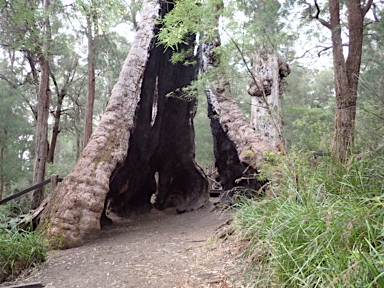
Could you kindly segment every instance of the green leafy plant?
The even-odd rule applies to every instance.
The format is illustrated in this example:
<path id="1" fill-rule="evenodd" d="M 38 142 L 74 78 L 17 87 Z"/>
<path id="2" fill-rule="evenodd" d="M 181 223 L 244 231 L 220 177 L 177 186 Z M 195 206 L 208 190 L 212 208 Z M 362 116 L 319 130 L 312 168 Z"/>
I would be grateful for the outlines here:
<path id="1" fill-rule="evenodd" d="M 190 35 L 204 31 L 204 38 L 206 39 L 215 34 L 214 32 L 217 27 L 212 25 L 214 17 L 212 11 L 215 11 L 214 6 L 216 5 L 220 5 L 220 1 L 215 0 L 202 4 L 193 0 L 177 0 L 173 9 L 162 18 L 158 20 L 158 23 L 162 25 L 162 27 L 158 36 L 158 43 L 164 45 L 164 47 L 177 51 L 180 44 L 187 44 Z"/>

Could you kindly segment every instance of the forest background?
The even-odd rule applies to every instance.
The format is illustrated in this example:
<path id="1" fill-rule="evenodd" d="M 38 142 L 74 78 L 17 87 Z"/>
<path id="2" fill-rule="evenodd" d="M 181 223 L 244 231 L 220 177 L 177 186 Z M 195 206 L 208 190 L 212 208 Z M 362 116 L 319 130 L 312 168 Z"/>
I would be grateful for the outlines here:
<path id="1" fill-rule="evenodd" d="M 129 50 L 133 34 L 137 26 L 141 2 L 112 0 L 40 1 L 2 0 L 0 4 L 0 51 L 0 199 L 25 188 L 38 181 L 36 173 L 36 147 L 43 147 L 47 164 L 43 175 L 59 174 L 62 178 L 69 173 L 79 156 L 90 132 L 99 121 L 120 71 L 121 66 Z M 331 33 L 316 17 L 316 6 L 320 15 L 327 20 L 329 5 L 327 1 L 272 1 L 264 0 L 244 1 L 226 1 L 219 28 L 224 42 L 220 50 L 223 68 L 227 71 L 233 95 L 246 116 L 250 116 L 250 99 L 247 90 L 251 77 L 244 65 L 251 60 L 257 46 L 266 46 L 283 56 L 290 65 L 291 72 L 286 81 L 286 88 L 282 101 L 283 134 L 290 157 L 306 157 L 315 151 L 328 155 L 331 150 L 334 130 L 335 104 L 335 92 L 333 74 Z M 384 107 L 383 80 L 383 51 L 384 28 L 381 21 L 382 1 L 360 1 L 364 4 L 371 3 L 371 9 L 365 18 L 364 31 L 363 54 L 359 79 L 360 83 L 358 92 L 356 126 L 352 148 L 354 159 L 372 155 L 378 160 L 382 153 L 383 143 L 382 133 L 384 120 L 382 111 Z M 213 166 L 212 139 L 203 91 L 200 91 L 195 123 L 196 139 L 196 160 L 203 167 Z M 17 213 L 29 211 L 31 199 L 24 197 L 3 207 L 4 211 Z M 43 103 L 38 95 L 42 88 L 42 72 L 48 62 L 50 101 Z M 369 182 L 381 180 L 382 174 L 379 170 L 369 170 L 369 176 L 357 170 Z M 45 124 L 39 125 L 36 118 L 40 108 L 48 106 Z M 346 9 L 343 5 L 341 26 L 347 29 Z M 46 144 L 36 146 L 37 138 L 46 133 L 42 140 Z M 205 4 L 200 1 L 185 1 L 178 2 L 193 3 L 197 7 Z M 343 33 L 343 39 L 348 39 L 348 35 Z M 201 22 L 210 22 L 209 17 Z M 172 38 L 168 43 L 172 48 Z"/>
<path id="2" fill-rule="evenodd" d="M 305 16 L 309 7 L 304 2 L 293 5 L 284 0 L 281 5 L 276 1 L 229 1 L 220 28 L 224 44 L 221 49 L 224 69 L 231 69 L 229 74 L 233 95 L 246 116 L 250 116 L 250 98 L 246 92 L 251 77 L 244 67 L 242 56 L 248 60 L 258 45 L 271 46 L 286 58 L 292 71 L 286 82 L 286 91 L 282 100 L 284 137 L 289 151 L 317 151 L 330 152 L 335 106 L 330 33 L 319 24 Z M 99 121 L 120 71 L 121 66 L 128 52 L 137 21 L 140 3 L 120 1 L 55 1 L 50 4 L 51 29 L 49 55 L 51 81 L 50 88 L 52 97 L 49 105 L 48 128 L 48 148 L 51 154 L 45 175 L 56 174 L 63 176 L 68 174 L 82 151 L 84 130 L 87 107 L 89 53 L 94 53 L 91 60 L 95 70 L 94 110 L 92 114 L 94 128 Z M 1 64 L 0 84 L 2 88 L 0 95 L 0 196 L 4 197 L 31 184 L 33 177 L 33 160 L 35 148 L 36 122 L 38 105 L 39 65 L 38 56 L 46 38 L 42 32 L 45 14 L 38 1 L 10 1 L 2 4 L 1 37 Z M 355 150 L 377 149 L 381 145 L 382 113 L 381 61 L 382 23 L 376 21 L 380 15 L 372 14 L 364 34 L 364 45 L 357 112 Z M 214 164 L 212 143 L 204 96 L 200 92 L 198 109 L 195 119 L 197 161 L 203 168 Z M 93 10 L 92 26 L 87 26 L 88 12 Z M 241 45 L 241 51 L 236 50 L 235 44 Z"/>

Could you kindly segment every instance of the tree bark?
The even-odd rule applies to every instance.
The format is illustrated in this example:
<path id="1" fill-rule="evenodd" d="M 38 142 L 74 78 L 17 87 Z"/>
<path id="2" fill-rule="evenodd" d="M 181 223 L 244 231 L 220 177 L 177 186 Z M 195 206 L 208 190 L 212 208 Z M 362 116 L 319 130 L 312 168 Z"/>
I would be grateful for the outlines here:
<path id="1" fill-rule="evenodd" d="M 64 88 L 59 91 L 59 88 L 54 76 L 52 78 L 56 89 L 57 99 L 56 107 L 54 115 L 54 123 L 53 125 L 51 139 L 47 158 L 47 162 L 49 163 L 53 163 L 54 161 L 54 155 L 55 153 L 57 140 L 59 132 L 61 114 L 62 104 L 67 92 L 65 86 L 68 84 L 69 78 L 68 76 L 64 85 Z"/>
<path id="2" fill-rule="evenodd" d="M 355 131 L 356 105 L 359 76 L 362 53 L 364 18 L 373 1 L 368 1 L 366 6 L 363 7 L 360 0 L 353 0 L 347 1 L 348 25 L 349 42 L 348 47 L 348 55 L 346 60 L 343 53 L 343 46 L 341 34 L 340 0 L 329 0 L 330 22 L 330 26 L 332 37 L 332 44 L 334 71 L 334 76 L 336 100 L 335 127 L 332 148 L 334 156 L 342 162 L 345 160 L 347 154 L 351 148 Z"/>
<path id="3" fill-rule="evenodd" d="M 87 18 L 87 28 L 88 50 L 88 54 L 87 58 L 88 66 L 88 80 L 87 84 L 88 90 L 87 92 L 86 111 L 84 129 L 83 150 L 85 148 L 92 134 L 93 112 L 94 108 L 95 92 L 95 75 L 94 52 L 94 41 L 93 24 L 94 20 L 92 8 L 91 6 L 89 13 L 86 18 Z"/>
<path id="4" fill-rule="evenodd" d="M 268 143 L 279 151 L 285 151 L 284 143 L 281 131 L 282 130 L 281 107 L 280 99 L 284 89 L 282 79 L 287 76 L 290 72 L 288 65 L 282 58 L 275 53 L 271 52 L 264 48 L 260 48 L 253 56 L 253 63 L 252 80 L 248 92 L 252 97 L 251 116 L 251 122 L 258 137 Z"/>
<path id="5" fill-rule="evenodd" d="M 183 89 L 197 78 L 198 65 L 186 65 L 182 63 L 172 64 L 170 60 L 173 52 L 161 46 L 151 48 L 148 66 L 145 72 L 140 98 L 140 102 L 135 117 L 135 127 L 130 139 L 128 156 L 123 166 L 116 169 L 111 179 L 110 190 L 108 197 L 111 209 L 115 212 L 124 215 L 149 212 L 153 206 L 158 209 L 173 207 L 180 213 L 200 208 L 208 201 L 208 182 L 201 168 L 195 163 L 194 158 L 195 151 L 193 118 L 196 105 L 196 99 L 185 99 Z M 193 51 L 194 39 L 192 35 L 188 44 L 179 45 L 178 50 Z M 174 6 L 169 2 L 164 1 L 161 6 L 162 16 Z M 190 53 L 188 60 L 197 60 L 193 53 Z M 152 207 L 151 199 L 154 195 L 155 200 Z M 169 92 L 174 92 L 172 97 L 167 96 Z"/>
<path id="6" fill-rule="evenodd" d="M 158 1 L 146 1 L 142 13 L 142 21 L 138 28 L 132 48 L 124 64 L 117 83 L 112 91 L 112 95 L 99 126 L 93 134 L 73 170 L 55 190 L 43 214 L 39 227 L 50 241 L 51 246 L 64 248 L 79 245 L 96 232 L 100 230 L 100 218 L 104 207 L 104 203 L 109 189 L 110 178 L 116 167 L 124 163 L 128 149 L 128 144 L 134 125 L 134 117 L 144 73 L 147 63 L 149 50 L 153 46 L 155 21 L 159 10 Z"/>
<path id="7" fill-rule="evenodd" d="M 0 135 L 1 134 L 5 135 L 2 138 L 4 139 L 4 143 L 1 143 L 0 152 L 0 200 L 1 200 L 4 194 L 5 180 L 4 173 L 4 161 L 6 145 L 7 134 L 7 130 L 5 129 L 1 129 L 0 131 Z"/>
<path id="8" fill-rule="evenodd" d="M 34 161 L 34 171 L 33 184 L 37 184 L 44 181 L 46 164 L 47 160 L 48 146 L 47 138 L 48 136 L 48 121 L 51 92 L 49 84 L 50 73 L 49 58 L 49 42 L 51 38 L 49 18 L 48 12 L 50 4 L 50 0 L 44 0 L 44 10 L 47 14 L 44 25 L 45 33 L 45 38 L 43 42 L 43 46 L 40 52 L 39 58 L 40 70 L 41 68 L 38 96 L 37 118 Z M 33 192 L 31 202 L 31 209 L 35 209 L 39 206 L 43 199 L 44 193 L 44 188 L 39 188 Z"/>
<path id="9" fill-rule="evenodd" d="M 213 82 L 211 87 L 207 87 L 205 91 L 208 102 L 208 116 L 211 120 L 211 130 L 213 135 L 215 162 L 217 168 L 220 176 L 220 181 L 224 190 L 229 190 L 236 186 L 244 186 L 258 191 L 264 183 L 257 180 L 256 176 L 266 161 L 265 152 L 278 153 L 277 149 L 259 137 L 250 123 L 245 117 L 230 93 L 230 86 L 224 72 L 221 72 Z M 203 73 L 208 73 L 220 65 L 220 56 L 216 54 L 215 49 L 221 46 L 220 36 L 216 35 L 211 43 L 203 45 L 202 54 Z"/>

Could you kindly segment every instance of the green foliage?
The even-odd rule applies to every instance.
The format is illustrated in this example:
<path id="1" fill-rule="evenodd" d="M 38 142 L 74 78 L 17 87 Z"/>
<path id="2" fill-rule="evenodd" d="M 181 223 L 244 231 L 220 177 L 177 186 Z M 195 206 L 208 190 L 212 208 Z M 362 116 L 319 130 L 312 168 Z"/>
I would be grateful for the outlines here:
<path id="1" fill-rule="evenodd" d="M 213 35 L 215 38 L 218 29 L 216 17 L 220 15 L 222 3 L 220 0 L 212 0 L 202 4 L 193 0 L 176 0 L 173 9 L 160 19 L 157 21 L 161 25 L 160 32 L 158 36 L 158 43 L 174 50 L 178 50 L 178 46 L 181 44 L 188 44 L 190 35 L 200 33 L 204 31 L 203 39 L 210 39 Z"/>
<path id="2" fill-rule="evenodd" d="M 225 32 L 230 35 L 232 39 L 240 45 L 244 55 L 248 56 L 251 53 L 255 53 L 255 50 L 261 47 L 280 53 L 289 59 L 293 51 L 292 50 L 292 44 L 296 37 L 296 31 L 289 30 L 285 22 L 281 20 L 282 14 L 281 4 L 278 1 L 272 0 L 267 1 L 263 0 L 256 0 L 248 1 L 239 0 L 235 1 L 230 1 L 226 7 L 224 15 L 228 20 L 228 24 Z"/>
<path id="3" fill-rule="evenodd" d="M 37 266 L 45 260 L 47 251 L 46 244 L 42 237 L 35 232 L 21 231 L 16 228 L 10 229 L 1 229 L 0 232 L 0 275 L 0 283 L 8 278 L 13 278 L 17 276 L 26 269 Z"/>
<path id="4" fill-rule="evenodd" d="M 103 33 L 109 32 L 110 27 L 115 26 L 121 22 L 128 12 L 122 1 L 118 0 L 76 0 L 75 11 L 79 11 L 85 16 L 89 18 L 94 26 Z"/>
<path id="5" fill-rule="evenodd" d="M 292 72 L 287 79 L 287 87 L 283 101 L 283 133 L 288 145 L 289 149 L 295 151 L 301 150 L 308 151 L 328 151 L 332 137 L 334 115 L 333 77 L 333 72 L 329 69 L 319 70 L 307 68 L 294 63 L 291 67 Z"/>
<path id="6" fill-rule="evenodd" d="M 29 94 L 29 86 L 12 88 L 5 80 L 0 80 L 0 148 L 3 153 L 0 159 L 0 179 L 4 181 L 4 186 L 9 190 L 15 188 L 15 184 L 22 183 L 25 178 L 31 176 L 31 167 L 30 158 L 33 154 L 33 131 L 27 107 L 20 96 Z M 3 75 L 13 80 L 11 75 L 6 73 L 6 67 L 7 63 L 4 61 L 0 61 L 0 68 L 3 68 Z"/>
<path id="7" fill-rule="evenodd" d="M 218 29 L 221 29 L 222 37 L 227 39 L 229 35 L 240 45 L 243 50 L 244 55 L 252 54 L 258 46 L 271 47 L 278 52 L 280 45 L 290 47 L 289 43 L 295 38 L 292 33 L 283 30 L 285 24 L 280 21 L 280 5 L 278 1 L 265 1 L 261 0 L 247 1 L 225 1 L 225 6 L 222 0 L 212 0 L 202 3 L 192 0 L 177 0 L 173 9 L 158 21 L 162 26 L 158 37 L 159 43 L 176 51 L 179 44 L 186 44 L 190 35 L 199 33 L 202 42 L 216 37 Z M 218 27 L 217 18 L 222 17 L 224 25 Z"/>
<path id="8" fill-rule="evenodd" d="M 42 10 L 38 8 L 38 3 L 35 1 L 28 1 L 17 0 L 13 1 L 2 1 L 0 5 L 1 16 L 1 32 L 0 41 L 2 45 L 15 50 L 24 50 L 34 51 L 41 43 L 39 40 L 41 31 L 38 27 L 43 19 Z"/>
<path id="9" fill-rule="evenodd" d="M 244 200 L 235 216 L 234 224 L 241 238 L 248 242 L 246 254 L 253 260 L 254 266 L 262 269 L 254 285 L 295 287 L 381 287 L 384 280 L 384 247 L 382 243 L 382 224 L 384 220 L 383 197 L 384 180 L 383 173 L 374 172 L 383 170 L 383 157 L 380 153 L 368 157 L 354 158 L 345 166 L 339 167 L 330 164 L 329 160 L 319 161 L 315 167 L 310 162 L 308 156 L 300 156 L 290 155 L 288 161 L 282 161 L 279 169 L 281 177 L 278 183 L 272 187 L 274 195 L 260 202 L 249 200 Z"/>
<path id="10" fill-rule="evenodd" d="M 210 120 L 207 115 L 207 101 L 204 94 L 199 94 L 196 114 L 194 120 L 195 135 L 196 151 L 196 160 L 199 165 L 203 167 L 208 167 L 214 165 L 213 146 L 213 140 L 210 128 Z"/>

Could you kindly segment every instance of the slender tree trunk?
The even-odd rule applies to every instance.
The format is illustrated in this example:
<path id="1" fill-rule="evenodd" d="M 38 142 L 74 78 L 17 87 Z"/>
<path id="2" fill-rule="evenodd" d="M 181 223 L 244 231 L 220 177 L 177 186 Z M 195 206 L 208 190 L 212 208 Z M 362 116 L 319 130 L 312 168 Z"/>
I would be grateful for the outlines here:
<path id="1" fill-rule="evenodd" d="M 87 95 L 86 110 L 83 141 L 83 148 L 85 148 L 92 134 L 93 112 L 94 108 L 95 92 L 95 75 L 94 52 L 94 48 L 95 50 L 94 43 L 93 23 L 92 10 L 87 17 L 87 27 L 88 49 L 88 55 L 87 59 L 88 63 L 88 90 Z"/>
<path id="2" fill-rule="evenodd" d="M 73 125 L 75 130 L 76 142 L 75 151 L 76 157 L 76 161 L 80 157 L 82 149 L 82 132 L 79 128 L 81 120 L 81 114 L 80 107 L 77 100 L 80 98 L 80 92 L 78 92 L 77 99 L 76 101 L 72 99 L 74 103 L 74 109 L 73 107 L 74 113 L 74 121 Z"/>
<path id="3" fill-rule="evenodd" d="M 3 129 L 4 130 L 0 130 L 0 134 L 4 134 L 4 144 L 1 145 L 0 150 L 0 200 L 1 200 L 4 194 L 5 182 L 4 184 L 5 179 L 4 174 L 4 165 L 5 147 L 6 143 L 5 145 L 6 140 L 7 130 Z"/>
<path id="4" fill-rule="evenodd" d="M 343 46 L 341 34 L 340 0 L 329 0 L 330 20 L 330 27 L 332 35 L 333 62 L 334 66 L 334 76 L 336 99 L 335 127 L 332 148 L 334 156 L 342 162 L 351 148 L 355 131 L 356 105 L 359 76 L 362 53 L 364 19 L 365 15 L 370 8 L 372 1 L 368 1 L 366 6 L 363 7 L 360 0 L 351 0 L 347 1 L 348 24 L 349 42 L 347 59 L 345 59 L 343 52 Z"/>
<path id="5" fill-rule="evenodd" d="M 45 32 L 45 39 L 43 42 L 43 48 L 40 53 L 39 58 L 40 68 L 41 70 L 38 97 L 37 120 L 35 144 L 34 165 L 34 172 L 33 183 L 36 184 L 44 181 L 48 149 L 48 141 L 47 143 L 48 129 L 49 105 L 51 93 L 49 85 L 50 74 L 49 57 L 49 42 L 51 38 L 50 31 L 50 26 L 48 12 L 50 4 L 50 0 L 44 0 L 44 9 L 47 13 L 44 26 Z M 44 195 L 44 189 L 40 188 L 33 192 L 31 202 L 31 208 L 36 209 L 40 204 Z"/>
<path id="6" fill-rule="evenodd" d="M 54 161 L 54 155 L 56 148 L 57 141 L 58 135 L 60 131 L 59 128 L 60 124 L 61 112 L 63 100 L 66 94 L 65 90 L 61 90 L 57 95 L 57 104 L 56 109 L 54 115 L 54 122 L 52 130 L 51 140 L 48 153 L 47 160 L 48 163 L 53 163 Z"/>
<path id="7" fill-rule="evenodd" d="M 69 247 L 79 245 L 85 240 L 100 229 L 100 219 L 109 187 L 110 177 L 116 167 L 124 163 L 128 150 L 128 144 L 134 124 L 134 117 L 137 105 L 144 73 L 148 59 L 148 53 L 154 43 L 154 33 L 155 23 L 159 10 L 158 1 L 145 1 L 141 15 L 143 20 L 139 26 L 130 52 L 124 64 L 117 83 L 113 89 L 111 98 L 103 115 L 99 126 L 93 134 L 72 171 L 57 188 L 53 194 L 43 214 L 39 227 L 50 241 L 51 245 L 55 247 Z"/>
<path id="8" fill-rule="evenodd" d="M 80 158 L 82 148 L 81 150 L 82 145 L 81 144 L 82 134 L 80 130 L 80 129 L 77 128 L 79 127 L 75 127 L 76 131 L 76 160 Z M 79 107 L 76 106 L 75 111 L 75 121 L 76 123 L 80 123 L 80 119 L 81 119 L 80 115 L 80 111 Z"/>

